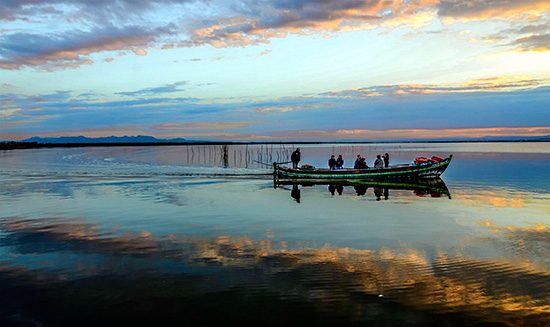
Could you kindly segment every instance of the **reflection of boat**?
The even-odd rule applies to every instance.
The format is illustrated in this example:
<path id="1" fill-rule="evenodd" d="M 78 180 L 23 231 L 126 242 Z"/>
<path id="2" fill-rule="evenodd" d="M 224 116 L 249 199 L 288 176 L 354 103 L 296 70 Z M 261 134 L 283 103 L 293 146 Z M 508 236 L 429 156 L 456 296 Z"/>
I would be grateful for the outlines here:
<path id="1" fill-rule="evenodd" d="M 292 186 L 293 194 L 299 194 L 298 186 L 307 187 L 318 185 L 327 185 L 330 193 L 334 195 L 336 191 L 341 196 L 344 187 L 353 187 L 356 193 L 361 196 L 366 194 L 369 188 L 374 188 L 374 193 L 378 201 L 382 196 L 387 200 L 389 196 L 389 190 L 412 190 L 416 196 L 425 196 L 436 197 L 447 196 L 450 200 L 451 194 L 443 180 L 439 178 L 434 179 L 402 181 L 350 180 L 294 180 L 274 179 L 274 187 L 288 186 Z"/>
<path id="2" fill-rule="evenodd" d="M 382 180 L 400 180 L 423 179 L 438 178 L 446 169 L 452 160 L 452 154 L 448 157 L 439 161 L 430 161 L 418 164 L 409 164 L 395 165 L 385 168 L 374 168 L 358 169 L 348 168 L 332 170 L 324 168 L 291 168 L 282 166 L 276 163 L 274 165 L 274 174 L 279 178 L 304 179 L 342 180 L 359 179 Z"/>

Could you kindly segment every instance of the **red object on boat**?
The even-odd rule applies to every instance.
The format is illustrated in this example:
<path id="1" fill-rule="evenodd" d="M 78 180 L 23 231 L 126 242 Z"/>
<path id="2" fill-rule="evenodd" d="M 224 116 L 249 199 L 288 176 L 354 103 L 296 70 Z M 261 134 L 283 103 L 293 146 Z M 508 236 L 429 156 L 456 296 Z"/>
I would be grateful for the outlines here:
<path id="1" fill-rule="evenodd" d="M 417 164 L 426 163 L 430 162 L 430 159 L 429 159 L 425 157 L 417 157 L 414 162 Z"/>
<path id="2" fill-rule="evenodd" d="M 439 162 L 444 160 L 445 159 L 437 156 L 433 156 L 432 155 L 431 160 L 435 162 Z"/>

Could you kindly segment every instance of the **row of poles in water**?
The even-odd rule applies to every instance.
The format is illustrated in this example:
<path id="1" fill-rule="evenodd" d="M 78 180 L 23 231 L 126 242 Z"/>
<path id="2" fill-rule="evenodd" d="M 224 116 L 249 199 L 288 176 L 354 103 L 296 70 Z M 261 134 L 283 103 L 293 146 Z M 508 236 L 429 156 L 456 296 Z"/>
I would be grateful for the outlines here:
<path id="1" fill-rule="evenodd" d="M 292 153 L 297 147 L 295 144 L 265 144 L 263 145 L 189 145 L 184 147 L 186 152 L 186 163 L 191 165 L 194 164 L 229 167 L 258 168 L 270 168 L 273 162 L 288 162 Z M 332 148 L 326 147 L 327 154 L 345 154 L 352 155 L 365 150 L 365 148 L 360 146 L 337 146 Z M 375 146 L 369 150 L 374 151 L 378 150 Z M 302 157 L 304 154 L 305 149 L 302 149 Z"/>
<path id="2" fill-rule="evenodd" d="M 296 149 L 293 145 L 279 145 L 268 144 L 256 146 L 240 145 L 235 146 L 227 145 L 222 145 L 186 146 L 186 156 L 188 165 L 198 163 L 213 165 L 220 165 L 224 167 L 242 167 L 246 168 L 253 167 L 264 167 L 274 162 L 288 161 L 292 152 Z"/>

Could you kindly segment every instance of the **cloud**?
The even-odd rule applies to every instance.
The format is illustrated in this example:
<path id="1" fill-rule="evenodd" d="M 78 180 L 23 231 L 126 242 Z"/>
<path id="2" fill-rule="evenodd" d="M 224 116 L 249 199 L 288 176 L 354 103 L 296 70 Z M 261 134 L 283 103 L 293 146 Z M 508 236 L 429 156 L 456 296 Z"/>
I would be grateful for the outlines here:
<path id="1" fill-rule="evenodd" d="M 186 80 L 177 82 L 158 87 L 146 88 L 136 91 L 120 92 L 114 93 L 116 94 L 126 96 L 134 96 L 151 95 L 180 92 L 184 91 L 178 87 L 187 84 Z"/>
<path id="2" fill-rule="evenodd" d="M 43 0 L 39 1 L 35 0 L 18 0 L 14 1 L 0 1 L 0 20 L 28 20 L 34 17 L 64 16 L 69 20 L 88 20 L 92 19 L 104 20 L 123 19 L 129 16 L 135 16 L 154 9 L 163 5 L 175 5 L 196 2 L 193 0 L 119 0 L 115 1 L 109 0 Z"/>
<path id="3" fill-rule="evenodd" d="M 425 129 L 412 128 L 410 129 L 386 129 L 382 130 L 370 129 L 348 129 L 326 130 L 292 130 L 279 132 L 270 134 L 273 139 L 290 140 L 355 140 L 359 141 L 366 140 L 389 140 L 412 139 L 464 138 L 496 137 L 513 136 L 543 136 L 550 135 L 550 126 L 539 126 L 537 127 L 498 127 L 476 128 Z"/>
<path id="4" fill-rule="evenodd" d="M 373 28 L 385 22 L 389 26 L 410 25 L 419 26 L 431 21 L 434 1 L 426 0 L 396 1 L 368 1 L 346 0 L 331 1 L 323 0 L 305 0 L 296 2 L 286 0 L 264 1 L 249 1 L 242 1 L 243 5 L 230 17 L 224 17 L 201 22 L 189 28 L 190 40 L 180 43 L 184 46 L 195 46 L 205 44 L 209 44 L 215 47 L 246 46 L 254 44 L 268 43 L 270 38 L 283 37 L 290 33 L 307 34 L 317 32 L 335 32 L 369 28 Z"/>
<path id="5" fill-rule="evenodd" d="M 159 131 L 177 131 L 200 130 L 225 130 L 240 129 L 245 128 L 258 123 L 258 121 L 227 121 L 225 122 L 198 122 L 176 123 L 165 123 L 153 125 L 152 124 L 151 129 Z"/>
<path id="6" fill-rule="evenodd" d="M 80 135 L 79 131 L 100 130 L 117 131 L 116 126 L 132 126 L 128 131 L 156 136 L 243 139 L 297 140 L 302 139 L 369 139 L 373 137 L 387 138 L 406 135 L 433 135 L 456 134 L 464 128 L 478 128 L 471 135 L 484 132 L 494 135 L 498 130 L 479 130 L 479 128 L 506 128 L 505 133 L 511 133 L 514 126 L 523 126 L 520 132 L 537 133 L 541 130 L 526 130 L 527 126 L 550 126 L 547 111 L 550 88 L 542 86 L 548 81 L 517 78 L 492 77 L 448 85 L 399 84 L 395 85 L 365 87 L 381 95 L 366 97 L 348 90 L 327 92 L 317 96 L 313 95 L 262 100 L 255 98 L 218 98 L 214 100 L 180 97 L 175 93 L 181 88 L 177 85 L 187 85 L 183 81 L 116 94 L 74 93 L 66 90 L 43 94 L 27 95 L 0 92 L 1 110 L 7 110 L 3 115 L 0 127 L 8 135 L 54 133 L 58 131 Z M 403 93 L 409 96 L 396 96 Z"/>
<path id="7" fill-rule="evenodd" d="M 11 116 L 21 111 L 21 109 L 20 108 L 17 108 L 13 109 L 0 109 L 0 118 L 6 118 Z"/>
<path id="8" fill-rule="evenodd" d="M 262 51 L 261 51 L 259 55 L 261 56 L 265 56 L 269 55 L 272 51 L 272 49 L 266 49 Z"/>
<path id="9" fill-rule="evenodd" d="M 357 88 L 359 89 L 354 89 L 338 91 L 333 91 L 325 92 L 318 95 L 332 97 L 355 98 L 359 98 L 363 97 L 366 98 L 370 97 L 381 96 L 382 94 L 376 91 L 371 90 L 368 88 Z"/>
<path id="10" fill-rule="evenodd" d="M 438 6 L 438 13 L 443 19 L 447 19 L 450 23 L 454 20 L 475 20 L 498 19 L 516 19 L 538 17 L 545 12 L 550 11 L 550 3 L 546 0 L 515 0 L 511 1 L 493 0 L 441 0 Z"/>
<path id="11" fill-rule="evenodd" d="M 272 38 L 283 38 L 290 34 L 326 34 L 357 30 L 380 28 L 386 29 L 405 28 L 418 29 L 431 24 L 438 19 L 451 23 L 456 20 L 476 20 L 528 18 L 532 21 L 550 10 L 548 0 L 523 0 L 511 1 L 489 0 L 389 0 L 385 1 L 361 0 L 233 0 L 223 1 L 195 0 L 121 0 L 117 1 L 101 0 L 94 1 L 80 0 L 20 0 L 0 2 L 0 21 L 32 22 L 31 30 L 19 31 L 8 29 L 0 38 L 0 69 L 18 69 L 24 67 L 35 67 L 50 70 L 65 68 L 76 68 L 93 62 L 92 54 L 104 51 L 132 52 L 140 57 L 146 55 L 152 47 L 167 49 L 208 45 L 215 47 L 241 47 L 269 43 Z M 522 51 L 541 51 L 547 38 L 524 35 L 518 42 Z M 52 27 L 50 21 L 69 22 Z"/>
<path id="12" fill-rule="evenodd" d="M 147 50 L 146 50 L 142 48 L 140 48 L 132 50 L 136 55 L 141 56 L 146 56 L 148 54 Z"/>
<path id="13" fill-rule="evenodd" d="M 305 104 L 283 105 L 266 106 L 258 107 L 254 108 L 253 111 L 263 114 L 285 113 L 289 112 L 302 110 L 309 109 L 318 109 L 330 107 L 332 105 L 329 103 L 322 103 L 318 104 Z"/>
<path id="14" fill-rule="evenodd" d="M 23 139 L 38 135 L 45 137 L 62 136 L 85 136 L 89 137 L 150 135 L 161 138 L 174 138 L 178 137 L 225 140 L 242 140 L 291 141 L 336 141 L 341 140 L 358 141 L 436 139 L 457 138 L 462 139 L 473 138 L 518 136 L 533 137 L 550 135 L 550 126 L 520 127 L 494 127 L 472 128 L 426 129 L 413 128 L 403 129 L 347 129 L 317 130 L 313 129 L 305 130 L 289 130 L 274 132 L 246 133 L 230 132 L 225 130 L 243 128 L 254 124 L 256 122 L 202 122 L 185 125 L 171 125 L 171 123 L 164 123 L 150 126 L 137 124 L 121 125 L 99 128 L 91 128 L 75 130 L 64 130 L 41 132 L 0 132 L 0 139 L 11 140 Z"/>
<path id="15" fill-rule="evenodd" d="M 322 96 L 358 98 L 367 97 L 378 97 L 384 95 L 430 94 L 433 93 L 458 93 L 479 92 L 506 91 L 530 89 L 540 86 L 543 82 L 542 80 L 517 77 L 491 77 L 489 78 L 477 79 L 464 82 L 446 85 L 418 84 L 408 84 L 388 85 L 374 86 L 338 91 L 331 91 L 318 94 Z"/>
<path id="16" fill-rule="evenodd" d="M 543 35 L 533 35 L 520 38 L 511 43 L 514 45 L 516 45 L 518 50 L 525 51 L 539 51 L 541 52 L 546 51 L 550 51 L 550 34 L 545 34 Z"/>
<path id="17" fill-rule="evenodd" d="M 135 26 L 130 26 L 119 28 L 111 25 L 103 28 L 86 31 L 77 30 L 60 34 L 44 35 L 24 33 L 7 34 L 0 36 L 0 68 L 7 69 L 18 69 L 24 66 L 37 66 L 51 70 L 70 67 L 75 68 L 85 64 L 91 64 L 92 60 L 87 56 L 93 53 L 105 51 L 124 51 L 129 50 L 133 51 L 138 55 L 145 55 L 146 51 L 142 48 L 152 43 L 160 35 L 169 33 L 169 28 L 159 28 L 150 30 Z"/>

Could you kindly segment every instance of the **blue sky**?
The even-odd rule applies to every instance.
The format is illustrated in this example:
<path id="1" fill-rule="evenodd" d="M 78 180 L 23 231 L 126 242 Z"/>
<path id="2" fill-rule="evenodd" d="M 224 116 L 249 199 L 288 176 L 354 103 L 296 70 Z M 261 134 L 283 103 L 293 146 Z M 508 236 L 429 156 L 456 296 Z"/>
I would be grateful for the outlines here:
<path id="1" fill-rule="evenodd" d="M 159 137 L 223 140 L 351 140 L 522 135 L 533 136 L 550 134 L 550 6 L 549 1 L 529 0 L 506 1 L 488 0 L 406 0 L 384 1 L 368 0 L 234 1 L 120 0 L 116 1 L 54 0 L 0 0 L 0 139 L 23 139 L 34 135 L 47 136 L 85 135 L 94 136 L 147 134 Z"/>

